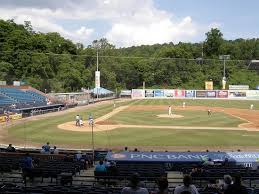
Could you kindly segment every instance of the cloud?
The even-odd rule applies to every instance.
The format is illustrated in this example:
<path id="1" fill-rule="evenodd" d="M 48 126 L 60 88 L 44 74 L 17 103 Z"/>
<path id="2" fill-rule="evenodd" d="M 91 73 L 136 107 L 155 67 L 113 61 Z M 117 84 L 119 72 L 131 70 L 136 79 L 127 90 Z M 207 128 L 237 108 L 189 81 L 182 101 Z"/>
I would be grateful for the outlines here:
<path id="1" fill-rule="evenodd" d="M 88 28 L 85 26 L 81 26 L 79 29 L 71 30 L 66 29 L 61 25 L 55 22 L 50 18 L 48 17 L 49 11 L 50 10 L 41 10 L 41 14 L 37 13 L 37 10 L 33 9 L 32 8 L 29 12 L 27 9 L 20 8 L 22 9 L 9 10 L 5 10 L 7 9 L 0 8 L 0 18 L 5 19 L 15 19 L 13 20 L 17 23 L 22 24 L 26 21 L 31 21 L 32 27 L 33 25 L 34 30 L 47 33 L 48 32 L 57 32 L 66 38 L 73 40 L 75 42 L 85 42 L 90 40 L 92 33 L 93 35 L 94 29 L 92 28 Z M 46 16 L 47 17 L 42 17 L 41 15 L 44 11 Z"/>
<path id="2" fill-rule="evenodd" d="M 13 18 L 17 23 L 22 23 L 26 20 L 31 21 L 35 30 L 46 32 L 56 31 L 65 37 L 71 39 L 76 42 L 79 41 L 88 44 L 94 39 L 101 38 L 95 36 L 99 33 L 117 46 L 126 46 L 172 42 L 176 43 L 180 41 L 192 41 L 208 30 L 208 26 L 204 26 L 196 22 L 189 16 L 179 18 L 169 12 L 156 8 L 152 0 L 68 0 L 9 0 L 0 0 L 0 18 L 7 19 Z M 108 24 L 109 29 L 104 29 L 100 32 L 94 33 L 97 29 L 94 29 L 95 22 Z M 76 29 L 72 29 L 63 23 L 68 20 L 83 24 Z M 92 27 L 88 27 L 87 23 L 91 23 Z"/>

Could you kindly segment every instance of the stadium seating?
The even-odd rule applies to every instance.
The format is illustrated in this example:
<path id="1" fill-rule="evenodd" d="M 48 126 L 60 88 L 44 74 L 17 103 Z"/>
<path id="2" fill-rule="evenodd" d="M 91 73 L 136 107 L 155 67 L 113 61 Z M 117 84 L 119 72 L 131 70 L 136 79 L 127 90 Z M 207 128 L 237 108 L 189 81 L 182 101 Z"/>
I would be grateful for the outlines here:
<path id="1" fill-rule="evenodd" d="M 13 99 L 11 99 L 11 98 L 4 95 L 0 93 L 0 106 L 6 106 L 10 105 L 14 103 L 15 103 L 17 102 Z"/>
<path id="2" fill-rule="evenodd" d="M 40 154 L 36 152 L 29 154 L 33 157 L 34 161 L 38 161 L 30 174 L 26 174 L 26 176 L 36 178 L 36 182 L 28 182 L 22 183 L 22 173 L 20 170 L 22 158 L 25 156 L 24 152 L 18 153 L 1 152 L 0 157 L 0 173 L 2 177 L 0 180 L 0 193 L 7 194 L 24 193 L 50 194 L 48 193 L 93 194 L 101 194 L 105 193 L 110 194 L 119 194 L 124 186 L 127 185 L 130 175 L 135 172 L 139 173 L 143 184 L 150 192 L 157 188 L 156 183 L 157 177 L 166 176 L 169 172 L 165 171 L 165 167 L 163 164 L 155 163 L 133 163 L 117 162 L 116 166 L 118 174 L 111 176 L 108 181 L 104 179 L 95 180 L 96 177 L 89 175 L 89 170 L 82 174 L 79 171 L 86 169 L 84 163 L 85 162 L 73 160 L 75 152 L 70 155 L 71 160 L 65 160 L 64 158 L 68 157 L 67 154 L 60 154 L 56 155 L 50 154 Z M 235 165 L 228 166 L 203 166 L 207 173 L 205 177 L 193 177 L 194 183 L 198 189 L 200 194 L 214 194 L 202 191 L 204 187 L 208 182 L 208 180 L 213 178 L 218 179 L 218 178 L 222 179 L 225 174 L 230 174 L 241 173 L 244 181 L 248 187 L 249 194 L 259 194 L 259 189 L 254 185 L 258 184 L 259 176 L 259 171 Z M 178 172 L 178 178 L 172 177 L 169 179 L 169 189 L 173 191 L 176 186 L 182 183 L 182 177 L 179 177 L 179 172 L 189 174 L 194 166 L 193 164 L 186 164 L 176 169 Z M 109 184 L 110 179 L 115 179 L 116 181 Z M 3 178 L 7 173 L 11 177 Z M 20 176 L 20 181 L 15 179 Z M 15 172 L 14 176 L 11 175 Z M 56 181 L 52 181 L 53 178 Z"/>
<path id="3" fill-rule="evenodd" d="M 33 104 L 37 102 L 40 103 L 45 101 L 45 99 L 42 95 L 42 97 L 38 97 L 41 95 L 37 94 L 36 96 L 36 93 L 31 91 L 27 92 L 25 92 L 21 90 L 14 88 L 0 88 L 0 93 L 1 93 L 15 100 L 16 102 L 21 103 L 29 104 Z"/>

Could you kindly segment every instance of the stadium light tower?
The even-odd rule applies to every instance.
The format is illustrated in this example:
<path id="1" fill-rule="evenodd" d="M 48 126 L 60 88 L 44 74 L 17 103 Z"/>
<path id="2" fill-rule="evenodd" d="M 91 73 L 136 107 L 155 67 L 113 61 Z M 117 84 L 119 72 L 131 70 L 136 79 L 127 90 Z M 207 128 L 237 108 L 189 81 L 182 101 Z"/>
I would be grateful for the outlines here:
<path id="1" fill-rule="evenodd" d="M 230 59 L 230 55 L 220 55 L 219 58 L 221 60 L 223 60 L 224 66 L 223 74 L 222 83 L 222 89 L 225 89 L 227 79 L 226 78 L 226 66 L 225 61 Z"/>
<path id="2" fill-rule="evenodd" d="M 95 49 L 96 47 L 96 53 L 97 51 L 96 56 L 96 61 L 97 67 L 95 73 L 95 87 L 97 91 L 97 101 L 99 97 L 100 82 L 100 78 L 99 63 L 99 51 L 98 51 L 100 47 L 101 46 L 99 42 L 98 41 L 93 45 L 94 47 Z"/>

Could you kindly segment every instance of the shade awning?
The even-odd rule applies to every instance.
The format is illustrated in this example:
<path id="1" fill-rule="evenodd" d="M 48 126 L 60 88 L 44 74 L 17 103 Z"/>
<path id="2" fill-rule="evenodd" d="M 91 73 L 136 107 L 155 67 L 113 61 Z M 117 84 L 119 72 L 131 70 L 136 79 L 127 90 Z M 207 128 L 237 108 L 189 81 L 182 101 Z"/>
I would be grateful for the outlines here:
<path id="1" fill-rule="evenodd" d="M 100 95 L 114 94 L 115 93 L 107 89 L 101 87 L 99 88 L 95 88 L 90 90 L 91 92 L 92 93 Z"/>

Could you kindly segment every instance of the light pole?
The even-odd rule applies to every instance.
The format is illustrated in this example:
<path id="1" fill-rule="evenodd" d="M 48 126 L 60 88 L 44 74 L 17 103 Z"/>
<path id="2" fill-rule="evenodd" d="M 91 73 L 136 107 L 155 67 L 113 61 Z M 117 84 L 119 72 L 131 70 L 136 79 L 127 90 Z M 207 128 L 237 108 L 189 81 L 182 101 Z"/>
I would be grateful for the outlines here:
<path id="1" fill-rule="evenodd" d="M 91 125 L 92 131 L 92 136 L 91 134 L 92 138 L 92 148 L 93 162 L 95 159 L 94 146 L 94 129 L 93 131 L 94 126 L 94 122 L 93 118 L 90 118 Z"/>
<path id="2" fill-rule="evenodd" d="M 223 60 L 224 67 L 223 72 L 222 85 L 222 89 L 225 89 L 227 79 L 226 78 L 226 66 L 225 61 L 230 59 L 230 55 L 220 55 L 219 58 L 221 60 Z"/>

